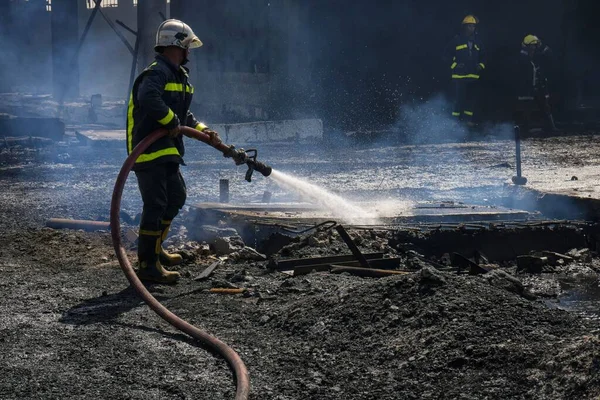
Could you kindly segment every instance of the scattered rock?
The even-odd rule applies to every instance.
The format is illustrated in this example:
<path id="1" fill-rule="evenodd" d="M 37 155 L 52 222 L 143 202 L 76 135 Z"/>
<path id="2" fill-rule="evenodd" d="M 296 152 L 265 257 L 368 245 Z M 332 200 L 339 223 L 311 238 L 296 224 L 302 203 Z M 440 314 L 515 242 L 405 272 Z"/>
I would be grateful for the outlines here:
<path id="1" fill-rule="evenodd" d="M 326 244 L 325 242 L 320 240 L 314 236 L 310 236 L 308 239 L 308 242 L 309 246 L 316 247 L 322 247 L 326 246 L 327 242 Z"/>
<path id="2" fill-rule="evenodd" d="M 230 254 L 230 258 L 235 261 L 240 260 L 262 261 L 266 261 L 267 257 L 263 254 L 259 253 L 258 251 L 251 247 L 246 246 Z"/>
<path id="3" fill-rule="evenodd" d="M 495 164 L 497 165 L 492 165 L 491 168 L 504 168 L 511 169 L 513 168 L 511 164 L 507 162 L 502 162 L 504 163 Z"/>
<path id="4" fill-rule="evenodd" d="M 210 243 L 214 242 L 218 238 L 222 238 L 227 237 L 238 236 L 238 232 L 233 228 L 222 228 L 212 225 L 201 225 L 198 229 L 193 231 L 193 238 L 199 242 L 205 242 Z"/>
<path id="5" fill-rule="evenodd" d="M 244 247 L 243 241 L 238 237 L 235 236 L 231 237 L 220 237 L 216 238 L 212 246 L 213 246 L 214 252 L 218 255 L 227 255 L 239 250 Z"/>
<path id="6" fill-rule="evenodd" d="M 592 258 L 592 255 L 589 249 L 585 248 L 583 249 L 573 249 L 568 252 L 567 251 L 567 256 L 569 256 L 576 260 L 580 261 L 581 262 L 590 262 Z"/>
<path id="7" fill-rule="evenodd" d="M 447 283 L 444 277 L 443 274 L 434 268 L 428 265 L 426 265 L 421 269 L 419 273 L 421 278 L 421 281 L 430 284 L 434 284 L 439 285 Z"/>
<path id="8" fill-rule="evenodd" d="M 241 270 L 228 277 L 228 281 L 232 283 L 237 283 L 246 281 L 247 273 L 247 271 L 245 270 Z"/>
<path id="9" fill-rule="evenodd" d="M 179 250 L 176 252 L 181 255 L 184 261 L 192 261 L 196 259 L 196 254 L 193 252 L 189 250 L 183 249 Z"/>
<path id="10" fill-rule="evenodd" d="M 212 287 L 215 288 L 225 288 L 236 289 L 239 287 L 238 286 L 226 280 L 220 279 L 213 279 L 212 282 Z"/>
<path id="11" fill-rule="evenodd" d="M 196 249 L 196 253 L 201 256 L 207 256 L 211 254 L 210 246 L 208 244 L 204 243 L 203 243 Z"/>
<path id="12" fill-rule="evenodd" d="M 523 270 L 529 273 L 541 273 L 544 266 L 548 264 L 548 257 L 543 257 L 531 255 L 522 255 L 517 257 L 517 270 Z"/>
<path id="13" fill-rule="evenodd" d="M 502 270 L 495 270 L 488 272 L 484 277 L 491 285 L 508 291 L 519 295 L 529 300 L 535 300 L 535 296 L 527 290 L 519 279 L 513 276 Z"/>
<path id="14" fill-rule="evenodd" d="M 544 251 L 543 250 L 542 255 L 548 258 L 548 261 L 549 265 L 555 266 L 560 265 L 567 263 L 573 262 L 573 257 L 558 253 L 549 251 Z"/>

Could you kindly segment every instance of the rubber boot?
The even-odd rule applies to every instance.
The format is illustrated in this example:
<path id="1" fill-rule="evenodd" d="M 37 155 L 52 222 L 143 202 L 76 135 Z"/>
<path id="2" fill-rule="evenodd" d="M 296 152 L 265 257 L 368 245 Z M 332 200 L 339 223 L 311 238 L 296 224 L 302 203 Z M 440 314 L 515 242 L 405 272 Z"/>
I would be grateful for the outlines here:
<path id="1" fill-rule="evenodd" d="M 167 252 L 162 246 L 162 242 L 166 240 L 171 225 L 171 221 L 162 220 L 161 223 L 162 232 L 161 233 L 161 247 L 159 257 L 159 261 L 163 264 L 167 266 L 173 266 L 181 264 L 183 261 L 182 255 Z"/>
<path id="2" fill-rule="evenodd" d="M 166 284 L 176 283 L 180 277 L 179 272 L 171 271 L 166 270 L 161 264 L 159 260 L 159 256 L 161 249 L 161 231 L 148 231 L 140 230 L 138 242 L 138 248 L 139 268 L 137 274 L 140 280 L 151 282 Z"/>

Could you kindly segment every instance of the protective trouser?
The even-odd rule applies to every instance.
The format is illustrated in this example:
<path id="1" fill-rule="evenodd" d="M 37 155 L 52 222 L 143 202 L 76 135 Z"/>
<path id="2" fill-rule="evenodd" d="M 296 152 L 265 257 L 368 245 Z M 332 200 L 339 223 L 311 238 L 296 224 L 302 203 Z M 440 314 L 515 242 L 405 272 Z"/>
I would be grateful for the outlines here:
<path id="1" fill-rule="evenodd" d="M 140 261 L 145 261 L 149 264 L 155 262 L 158 258 L 162 248 L 162 242 L 168 231 L 170 224 L 184 204 L 187 196 L 185 183 L 179 169 L 179 164 L 170 162 L 151 166 L 135 172 L 138 180 L 138 185 L 143 202 L 143 209 L 140 226 L 140 233 L 138 243 L 138 257 Z"/>
<path id="2" fill-rule="evenodd" d="M 474 110 L 477 100 L 477 89 L 478 81 L 471 79 L 454 79 L 455 91 L 455 95 L 452 116 L 467 121 L 472 121 L 474 114 Z"/>

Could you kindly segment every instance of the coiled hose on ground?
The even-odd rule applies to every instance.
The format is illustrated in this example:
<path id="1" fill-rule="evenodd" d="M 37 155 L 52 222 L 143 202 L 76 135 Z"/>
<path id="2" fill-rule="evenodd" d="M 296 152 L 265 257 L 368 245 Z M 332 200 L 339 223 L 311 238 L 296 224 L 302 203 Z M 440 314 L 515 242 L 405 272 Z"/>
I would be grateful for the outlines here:
<path id="1" fill-rule="evenodd" d="M 149 307 L 163 319 L 176 328 L 198 340 L 204 345 L 212 349 L 224 357 L 234 371 L 237 386 L 235 400 L 248 400 L 250 384 L 247 368 L 238 354 L 229 346 L 217 338 L 183 320 L 163 306 L 145 287 L 138 278 L 128 258 L 125 250 L 121 242 L 120 217 L 120 209 L 123 190 L 128 176 L 137 158 L 154 142 L 166 134 L 166 130 L 159 129 L 148 136 L 138 144 L 124 162 L 116 181 L 113 192 L 110 214 L 110 225 L 113 244 L 120 265 L 128 280 Z M 222 143 L 214 145 L 210 143 L 210 137 L 206 134 L 190 128 L 182 127 L 181 130 L 183 134 L 209 144 L 225 154 L 232 149 L 228 146 Z"/>

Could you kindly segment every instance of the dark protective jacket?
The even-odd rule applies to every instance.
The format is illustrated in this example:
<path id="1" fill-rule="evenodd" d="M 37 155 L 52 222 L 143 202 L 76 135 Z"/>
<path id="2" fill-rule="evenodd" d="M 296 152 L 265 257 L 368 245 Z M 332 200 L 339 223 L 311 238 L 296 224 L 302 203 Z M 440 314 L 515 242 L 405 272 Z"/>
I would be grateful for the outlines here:
<path id="1" fill-rule="evenodd" d="M 127 117 L 127 150 L 129 155 L 135 146 L 147 136 L 157 129 L 163 127 L 168 129 L 176 127 L 181 124 L 201 130 L 207 127 L 203 124 L 198 122 L 189 110 L 194 90 L 193 86 L 189 82 L 188 70 L 182 66 L 178 68 L 162 55 L 157 55 L 154 62 L 143 71 L 136 79 L 133 86 L 129 101 Z M 165 136 L 153 143 L 137 160 L 133 169 L 138 170 L 158 163 L 173 162 L 183 164 L 183 158 L 185 150 L 182 135 L 172 138 Z"/>
<path id="2" fill-rule="evenodd" d="M 453 79 L 474 80 L 480 78 L 479 71 L 485 69 L 485 54 L 483 46 L 477 35 L 467 36 L 462 34 L 455 36 L 451 42 L 446 47 L 444 54 L 444 59 L 451 70 Z"/>
<path id="3" fill-rule="evenodd" d="M 550 72 L 552 52 L 548 46 L 543 46 L 537 50 L 533 57 L 530 57 L 526 49 L 522 49 L 519 54 L 516 65 L 515 83 L 516 83 L 515 91 L 518 98 L 522 100 L 532 100 L 535 96 L 544 95 L 548 95 L 548 84 L 547 78 Z"/>

